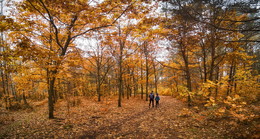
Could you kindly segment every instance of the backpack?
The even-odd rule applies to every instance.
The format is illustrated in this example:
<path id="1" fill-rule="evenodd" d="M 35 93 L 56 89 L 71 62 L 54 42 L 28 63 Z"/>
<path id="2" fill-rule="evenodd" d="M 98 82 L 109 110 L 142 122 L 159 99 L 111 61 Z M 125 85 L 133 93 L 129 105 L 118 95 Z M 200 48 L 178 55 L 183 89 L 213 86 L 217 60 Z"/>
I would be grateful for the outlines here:
<path id="1" fill-rule="evenodd" d="M 154 99 L 154 94 L 152 93 L 150 93 L 149 97 L 150 99 Z"/>
<path id="2" fill-rule="evenodd" d="M 158 96 L 156 96 L 155 100 L 158 101 L 160 100 L 160 97 Z"/>

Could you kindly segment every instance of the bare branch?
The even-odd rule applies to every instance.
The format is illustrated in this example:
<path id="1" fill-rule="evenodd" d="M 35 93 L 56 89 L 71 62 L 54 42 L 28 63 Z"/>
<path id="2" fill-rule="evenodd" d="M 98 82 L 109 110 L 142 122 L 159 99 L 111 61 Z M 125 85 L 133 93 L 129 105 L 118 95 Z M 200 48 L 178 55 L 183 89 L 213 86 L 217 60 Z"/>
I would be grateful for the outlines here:
<path id="1" fill-rule="evenodd" d="M 57 27 L 55 23 L 54 22 L 53 16 L 51 14 L 49 10 L 46 6 L 42 0 L 39 0 L 43 7 L 47 13 L 49 17 L 49 20 L 48 20 L 51 24 L 53 27 L 55 31 L 54 35 L 55 33 L 55 38 L 56 42 L 61 49 L 63 50 L 63 48 L 62 44 L 61 44 L 58 36 L 59 32 Z"/>
<path id="2" fill-rule="evenodd" d="M 72 37 L 73 38 L 75 38 L 85 34 L 91 31 L 95 31 L 99 29 L 108 27 L 113 26 L 113 23 L 114 25 L 117 21 L 117 19 L 118 21 L 120 17 L 121 18 L 126 12 L 136 1 L 134 1 L 134 2 L 127 6 L 125 10 L 110 24 L 106 25 L 99 26 L 97 27 L 91 28 L 87 30 Z"/>

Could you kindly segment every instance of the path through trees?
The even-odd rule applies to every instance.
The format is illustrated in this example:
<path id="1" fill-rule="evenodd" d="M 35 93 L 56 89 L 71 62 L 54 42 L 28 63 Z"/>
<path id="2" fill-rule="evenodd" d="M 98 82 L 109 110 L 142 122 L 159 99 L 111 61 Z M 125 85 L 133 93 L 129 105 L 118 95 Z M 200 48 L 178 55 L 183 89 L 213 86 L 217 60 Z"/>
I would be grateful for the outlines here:
<path id="1" fill-rule="evenodd" d="M 194 109 L 188 110 L 185 104 L 174 98 L 166 96 L 161 96 L 161 104 L 159 108 L 148 108 L 148 102 L 138 98 L 134 98 L 129 100 L 123 100 L 123 107 L 117 108 L 117 102 L 112 99 L 107 99 L 101 102 L 94 101 L 87 98 L 78 98 L 76 106 L 68 108 L 67 102 L 63 101 L 58 102 L 56 107 L 57 119 L 49 119 L 46 117 L 47 109 L 47 102 L 46 100 L 40 103 L 34 104 L 35 108 L 32 110 L 25 110 L 13 112 L 8 112 L 2 109 L 0 112 L 0 138 L 39 138 L 37 137 L 46 138 L 193 138 L 202 138 L 204 137 L 215 138 L 234 137 L 243 136 L 242 134 L 250 131 L 254 136 L 257 132 L 248 125 L 239 126 L 231 119 L 212 119 L 208 116 L 205 116 Z"/>

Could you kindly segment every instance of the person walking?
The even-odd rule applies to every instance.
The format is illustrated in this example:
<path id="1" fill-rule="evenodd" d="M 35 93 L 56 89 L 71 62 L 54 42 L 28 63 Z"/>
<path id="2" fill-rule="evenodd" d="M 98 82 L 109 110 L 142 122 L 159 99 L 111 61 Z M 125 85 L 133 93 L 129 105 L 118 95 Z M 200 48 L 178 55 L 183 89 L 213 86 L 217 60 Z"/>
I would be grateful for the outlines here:
<path id="1" fill-rule="evenodd" d="M 154 97 L 155 99 L 154 95 L 153 90 L 149 95 L 149 100 L 150 98 L 149 105 L 149 109 L 151 105 L 151 103 L 153 108 L 154 106 Z"/>
<path id="2" fill-rule="evenodd" d="M 159 102 L 160 98 L 157 92 L 156 95 L 155 99 L 156 103 L 156 107 L 159 107 Z"/>

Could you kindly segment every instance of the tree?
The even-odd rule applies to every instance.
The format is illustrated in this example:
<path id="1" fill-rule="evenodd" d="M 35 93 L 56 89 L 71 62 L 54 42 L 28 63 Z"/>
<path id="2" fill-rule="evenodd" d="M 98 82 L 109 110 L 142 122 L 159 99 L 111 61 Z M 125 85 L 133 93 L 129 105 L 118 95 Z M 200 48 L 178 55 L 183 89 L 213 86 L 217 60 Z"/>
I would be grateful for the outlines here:
<path id="1" fill-rule="evenodd" d="M 233 82 L 234 78 L 233 78 L 237 67 L 235 66 L 245 62 L 240 60 L 245 59 L 250 60 L 250 58 L 245 55 L 242 48 L 245 44 L 245 42 L 255 42 L 256 40 L 249 37 L 245 37 L 244 32 L 253 32 L 257 31 L 257 25 L 253 23 L 259 19 L 257 17 L 249 16 L 244 13 L 254 13 L 256 9 L 252 9 L 246 12 L 242 10 L 247 4 L 237 2 L 217 1 L 199 1 L 187 0 L 183 1 L 177 0 L 167 0 L 162 3 L 164 6 L 163 10 L 165 14 L 162 25 L 164 29 L 169 29 L 172 31 L 164 34 L 172 44 L 174 54 L 180 54 L 183 61 L 179 61 L 179 59 L 175 57 L 176 61 L 182 66 L 175 68 L 178 70 L 183 70 L 186 78 L 186 86 L 190 93 L 193 88 L 197 88 L 198 84 L 194 82 L 200 78 L 202 83 L 209 82 L 216 85 L 220 83 L 221 77 L 225 76 L 227 71 L 229 74 L 229 82 L 235 86 Z M 215 90 L 215 99 L 218 95 L 218 87 L 212 85 L 205 94 L 210 98 Z M 235 52 L 236 58 L 231 59 L 228 58 L 230 54 L 234 56 Z M 230 64 L 230 68 L 228 72 L 224 67 Z M 253 24 L 251 27 L 245 26 L 245 23 L 249 23 Z M 200 76 L 196 75 L 196 71 L 201 72 Z M 241 62 L 235 63 L 237 57 Z M 234 8 L 235 5 L 240 6 L 240 8 Z"/>
<path id="2" fill-rule="evenodd" d="M 114 65 L 114 63 L 110 55 L 109 56 L 109 51 L 101 41 L 99 43 L 99 41 L 96 37 L 96 46 L 91 46 L 91 43 L 89 46 L 93 50 L 88 51 L 87 53 L 89 57 L 87 59 L 89 62 L 91 67 L 95 68 L 93 69 L 88 69 L 86 66 L 85 69 L 86 69 L 93 75 L 95 76 L 96 80 L 96 91 L 98 95 L 98 101 L 101 101 L 101 96 L 102 96 L 101 92 L 101 88 L 106 79 L 107 75 L 111 69 Z M 99 38 L 102 38 L 101 34 Z"/>
<path id="3" fill-rule="evenodd" d="M 166 36 L 168 40 L 172 43 L 171 47 L 176 50 L 176 54 L 182 58 L 182 61 L 180 67 L 183 70 L 186 81 L 186 86 L 189 92 L 193 92 L 192 91 L 192 79 L 191 74 L 192 76 L 191 69 L 191 61 L 194 57 L 194 53 L 197 46 L 198 39 L 196 35 L 193 31 L 194 31 L 192 25 L 190 24 L 194 24 L 194 23 L 190 21 L 186 16 L 185 18 L 185 10 L 182 9 L 183 5 L 179 5 L 180 10 L 176 15 L 172 15 L 171 23 L 168 22 L 164 27 L 171 30 L 171 32 L 168 32 L 167 36 Z M 187 94 L 188 105 L 190 106 L 191 104 L 191 98 L 190 93 Z"/>
<path id="4" fill-rule="evenodd" d="M 132 30 L 133 30 L 133 26 L 130 22 L 130 19 L 124 27 L 124 25 L 119 23 L 117 26 L 116 30 L 115 30 L 110 34 L 112 35 L 107 36 L 106 43 L 109 47 L 110 45 L 110 50 L 115 59 L 116 60 L 118 73 L 117 72 L 118 78 L 117 76 L 118 84 L 118 107 L 121 107 L 122 95 L 124 95 L 123 79 L 123 75 L 125 71 L 124 66 L 123 68 L 125 58 L 126 58 L 129 53 L 128 52 L 126 49 L 127 47 L 131 48 L 132 47 L 131 37 L 130 35 Z"/>
<path id="5" fill-rule="evenodd" d="M 126 71 L 125 67 L 125 63 L 124 63 L 127 58 L 128 57 L 135 52 L 137 48 L 133 46 L 136 44 L 135 40 L 136 38 L 135 33 L 137 33 L 134 29 L 139 27 L 135 24 L 138 24 L 143 17 L 145 17 L 149 10 L 144 3 L 149 4 L 150 2 L 135 1 L 132 8 L 129 10 L 130 11 L 123 16 L 122 17 L 122 21 L 121 18 L 117 24 L 116 23 L 116 28 L 112 29 L 109 35 L 107 35 L 106 44 L 110 47 L 111 53 L 115 60 L 117 65 L 117 69 L 118 75 L 117 73 L 118 91 L 118 107 L 122 107 L 121 106 L 122 97 L 124 97 L 124 75 Z"/>
<path id="6" fill-rule="evenodd" d="M 19 58 L 11 48 L 11 45 L 8 38 L 7 40 L 6 37 L 8 33 L 7 32 L 17 29 L 21 28 L 19 27 L 22 27 L 15 23 L 13 19 L 7 16 L 3 15 L 2 16 L 3 8 L 3 1 L 1 1 L 1 9 L 0 20 L 1 20 L 0 27 L 0 64 L 1 84 L 1 91 L 4 94 L 0 93 L 0 96 L 3 96 L 5 100 L 7 110 L 8 109 L 9 109 L 11 105 L 11 96 L 17 97 L 16 94 L 15 90 L 15 86 L 12 79 L 12 74 L 15 73 L 18 66 L 16 61 L 20 60 L 19 59 Z"/>
<path id="7" fill-rule="evenodd" d="M 111 26 L 132 6 L 133 2 L 123 1 L 105 1 L 101 2 L 95 1 L 75 1 L 73 2 L 69 0 L 63 1 L 56 0 L 52 1 L 42 0 L 23 0 L 25 1 L 15 3 L 18 11 L 15 16 L 15 17 L 19 23 L 26 25 L 19 33 L 22 33 L 23 37 L 28 39 L 31 43 L 29 47 L 33 45 L 37 47 L 40 51 L 47 51 L 49 54 L 48 58 L 46 72 L 47 70 L 48 96 L 49 118 L 54 118 L 54 103 L 53 99 L 54 93 L 54 87 L 57 75 L 59 71 L 63 61 L 66 57 L 67 53 L 71 47 L 75 47 L 74 42 L 77 38 L 88 34 L 89 32 Z M 40 41 L 42 43 L 37 43 Z M 30 18 L 26 18 L 29 16 Z"/>

